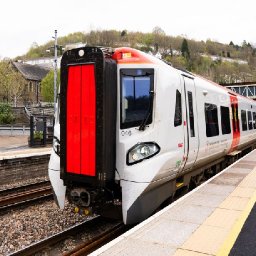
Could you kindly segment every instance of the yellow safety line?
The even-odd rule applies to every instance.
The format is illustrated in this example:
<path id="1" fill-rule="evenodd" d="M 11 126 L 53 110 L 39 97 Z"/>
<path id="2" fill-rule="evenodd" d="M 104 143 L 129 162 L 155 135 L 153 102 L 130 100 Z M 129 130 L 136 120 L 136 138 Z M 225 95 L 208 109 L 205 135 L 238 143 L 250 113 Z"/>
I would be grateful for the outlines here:
<path id="1" fill-rule="evenodd" d="M 256 193 L 254 193 L 254 194 L 249 201 L 246 207 L 239 218 L 235 223 L 228 236 L 225 240 L 223 244 L 217 253 L 216 256 L 228 256 L 242 228 L 252 209 L 256 201 Z"/>

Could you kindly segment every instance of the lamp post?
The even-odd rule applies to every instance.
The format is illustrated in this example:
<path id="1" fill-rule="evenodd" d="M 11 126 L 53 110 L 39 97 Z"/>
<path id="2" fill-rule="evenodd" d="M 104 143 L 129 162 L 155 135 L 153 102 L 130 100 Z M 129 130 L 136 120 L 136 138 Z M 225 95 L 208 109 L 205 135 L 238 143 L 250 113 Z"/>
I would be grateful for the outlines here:
<path id="1" fill-rule="evenodd" d="M 56 111 L 56 107 L 57 91 L 57 66 L 58 54 L 58 50 L 60 50 L 62 54 L 62 50 L 64 50 L 64 48 L 62 48 L 62 45 L 58 45 L 57 42 L 57 30 L 55 30 L 55 34 L 54 37 L 52 37 L 55 41 L 54 40 L 54 45 L 45 51 L 50 52 L 50 49 L 54 49 L 54 62 L 53 60 L 54 64 L 54 114 Z"/>
<path id="2" fill-rule="evenodd" d="M 56 103 L 57 87 L 57 52 L 58 48 L 57 41 L 57 30 L 55 30 L 55 36 L 53 38 L 55 39 L 54 48 L 54 114 L 56 111 Z"/>

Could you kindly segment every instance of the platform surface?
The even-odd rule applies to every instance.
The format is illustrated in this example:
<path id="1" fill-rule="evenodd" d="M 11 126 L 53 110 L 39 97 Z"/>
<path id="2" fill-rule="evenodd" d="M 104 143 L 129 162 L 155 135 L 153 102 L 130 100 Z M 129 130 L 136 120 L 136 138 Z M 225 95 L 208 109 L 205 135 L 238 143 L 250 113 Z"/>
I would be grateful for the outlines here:
<path id="1" fill-rule="evenodd" d="M 256 247 L 255 230 L 249 227 L 256 227 L 256 216 L 253 215 L 256 198 L 256 149 L 247 155 L 180 199 L 173 203 L 127 232 L 89 255 L 93 256 L 100 255 L 117 255 L 121 256 L 148 255 L 200 256 L 213 255 L 222 256 L 226 255 L 235 256 L 256 256 L 256 251 L 251 249 Z M 252 232 L 254 236 L 247 236 L 248 232 Z"/>
<path id="2" fill-rule="evenodd" d="M 34 148 L 28 147 L 28 136 L 0 136 L 0 160 L 14 158 L 31 156 L 38 155 L 50 154 L 51 153 L 52 145 L 47 145 L 47 147 L 40 147 Z"/>

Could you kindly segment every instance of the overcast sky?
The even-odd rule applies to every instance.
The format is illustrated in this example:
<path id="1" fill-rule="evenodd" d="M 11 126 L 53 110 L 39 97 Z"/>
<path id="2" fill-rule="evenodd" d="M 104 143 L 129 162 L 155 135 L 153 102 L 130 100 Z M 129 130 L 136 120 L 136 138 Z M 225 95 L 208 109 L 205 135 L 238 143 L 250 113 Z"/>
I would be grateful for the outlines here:
<path id="1" fill-rule="evenodd" d="M 204 40 L 211 39 L 224 43 L 228 43 L 232 40 L 236 44 L 241 44 L 243 40 L 256 44 L 256 4 L 255 0 L 217 0 L 213 1 L 201 0 L 131 0 L 127 1 L 119 0 L 48 0 L 41 1 L 31 0 L 8 0 L 1 2 L 0 17 L 0 57 L 14 57 L 18 55 L 25 54 L 34 41 L 41 45 L 50 40 L 54 34 L 54 30 L 58 29 L 58 36 L 63 36 L 73 32 L 81 31 L 87 32 L 93 29 L 112 29 L 134 31 L 151 32 L 155 26 L 161 27 L 167 35 L 177 36 L 178 35 L 184 35 L 189 39 Z"/>

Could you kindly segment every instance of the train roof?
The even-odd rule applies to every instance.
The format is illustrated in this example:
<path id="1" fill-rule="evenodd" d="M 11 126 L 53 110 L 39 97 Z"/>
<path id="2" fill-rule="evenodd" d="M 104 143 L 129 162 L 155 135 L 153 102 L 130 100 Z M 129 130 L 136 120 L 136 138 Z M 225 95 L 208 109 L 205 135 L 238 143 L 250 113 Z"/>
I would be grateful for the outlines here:
<path id="1" fill-rule="evenodd" d="M 120 48 L 116 48 L 111 58 L 115 60 L 119 64 L 159 64 L 163 62 L 159 59 L 149 54 L 143 52 L 139 50 L 127 47 L 122 47 Z"/>
<path id="2" fill-rule="evenodd" d="M 211 84 L 215 86 L 220 88 L 228 93 L 228 94 L 236 96 L 239 98 L 245 99 L 251 102 L 252 102 L 256 103 L 255 102 L 253 99 L 249 98 L 237 93 L 226 87 L 224 87 L 224 86 L 214 82 L 206 78 L 199 75 L 194 75 L 194 76 L 206 81 Z"/>
<path id="3" fill-rule="evenodd" d="M 187 76 L 194 79 L 194 78 L 198 78 L 204 80 L 209 83 L 221 89 L 231 95 L 237 96 L 239 98 L 243 98 L 249 100 L 247 101 L 256 102 L 252 99 L 248 98 L 233 91 L 223 86 L 208 79 L 197 74 L 195 74 L 184 69 L 174 68 L 171 64 L 157 58 L 156 57 L 146 53 L 139 50 L 128 47 L 120 47 L 122 48 L 117 48 L 113 51 L 112 49 L 112 54 L 108 54 L 108 56 L 117 61 L 118 64 L 165 64 L 171 66 L 175 69 L 182 75 Z M 111 52 L 105 50 L 105 53 L 103 47 L 103 53 L 104 51 L 106 57 L 106 52 L 110 53 Z"/>

